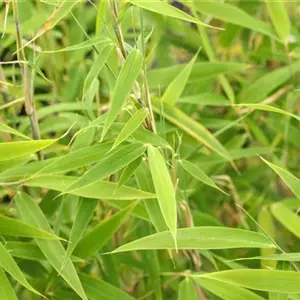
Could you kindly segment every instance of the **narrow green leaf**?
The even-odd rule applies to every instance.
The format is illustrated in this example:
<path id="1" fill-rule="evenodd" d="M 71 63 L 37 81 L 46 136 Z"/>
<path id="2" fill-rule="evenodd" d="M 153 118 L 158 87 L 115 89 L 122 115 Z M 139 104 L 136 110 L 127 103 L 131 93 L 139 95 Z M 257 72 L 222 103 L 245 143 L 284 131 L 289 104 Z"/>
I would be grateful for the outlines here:
<path id="1" fill-rule="evenodd" d="M 203 144 L 217 153 L 222 157 L 229 161 L 233 161 L 230 155 L 223 145 L 219 141 L 200 123 L 196 121 L 187 115 L 179 109 L 171 106 L 167 104 L 163 104 L 163 110 L 160 109 L 160 103 L 156 100 L 154 103 L 154 109 L 156 113 L 160 114 L 164 117 L 169 121 L 201 143 Z"/>
<path id="2" fill-rule="evenodd" d="M 261 157 L 262 160 L 272 169 L 277 173 L 277 174 L 284 182 L 295 195 L 299 200 L 300 198 L 300 180 L 296 177 L 286 170 L 276 165 L 269 162 L 265 159 Z"/>
<path id="3" fill-rule="evenodd" d="M 73 264 L 70 259 L 67 261 L 63 270 L 61 270 L 61 267 L 63 260 L 66 256 L 65 250 L 60 241 L 52 240 L 48 240 L 36 239 L 37 244 L 49 262 L 52 266 L 62 277 L 69 285 L 82 299 L 87 300 L 87 298 L 83 289 L 75 268 Z M 24 193 L 18 193 L 15 198 L 15 202 L 20 215 L 25 221 L 29 222 L 43 230 L 47 231 L 52 232 L 46 218 L 43 213 L 39 207 L 30 196 Z"/>
<path id="4" fill-rule="evenodd" d="M 300 121 L 300 117 L 287 111 L 283 110 L 273 106 L 263 104 L 249 103 L 244 103 L 240 104 L 237 104 L 233 106 L 240 107 L 247 107 L 252 108 L 256 110 L 268 111 L 277 113 L 292 117 L 293 118 L 299 121 Z"/>
<path id="5" fill-rule="evenodd" d="M 199 80 L 209 79 L 214 78 L 219 74 L 233 72 L 247 69 L 249 65 L 239 63 L 225 62 L 196 62 L 194 65 L 190 76 L 188 82 L 191 83 L 199 82 Z M 159 89 L 164 88 L 170 84 L 182 70 L 186 66 L 185 64 L 175 65 L 175 66 L 160 68 L 156 68 L 149 70 L 148 74 L 149 87 L 152 89 Z"/>
<path id="6" fill-rule="evenodd" d="M 84 233 L 93 214 L 96 207 L 98 203 L 98 200 L 92 199 L 87 199 L 81 198 L 78 207 L 74 223 L 71 230 L 68 247 L 66 253 L 66 257 L 65 261 L 67 261 L 70 257 Z"/>
<path id="7" fill-rule="evenodd" d="M 300 275 L 298 272 L 286 271 L 272 270 L 244 269 L 239 270 L 231 270 L 199 275 L 200 279 L 201 277 L 205 278 L 212 279 L 222 282 L 229 283 L 247 288 L 263 291 L 283 293 L 300 293 L 300 287 L 299 285 Z"/>
<path id="8" fill-rule="evenodd" d="M 279 37 L 282 41 L 283 43 L 287 44 L 289 38 L 291 34 L 291 25 L 289 17 L 287 12 L 285 8 L 285 4 L 284 1 L 271 1 L 265 0 L 266 5 L 271 19 L 274 26 Z"/>
<path id="9" fill-rule="evenodd" d="M 36 227 L 22 221 L 10 218 L 4 216 L 0 216 L 0 234 L 5 235 L 11 236 L 28 237 L 36 238 L 55 239 L 60 239 L 60 238 L 46 231 L 40 229 Z"/>
<path id="10" fill-rule="evenodd" d="M 84 236 L 82 238 L 75 249 L 74 254 L 77 256 L 85 259 L 93 255 L 102 248 L 119 228 L 121 225 L 130 214 L 135 207 L 137 203 L 133 203 L 133 204 L 117 213 L 108 219 L 101 222 Z"/>
<path id="11" fill-rule="evenodd" d="M 269 24 L 255 18 L 248 14 L 243 10 L 233 4 L 216 1 L 194 1 L 196 7 L 198 11 L 205 14 L 226 22 L 227 23 L 231 23 L 243 27 L 247 28 L 254 31 L 262 33 L 271 37 L 272 38 L 276 38 L 276 35 Z M 193 5 L 189 4 L 187 1 L 187 5 Z"/>
<path id="12" fill-rule="evenodd" d="M 13 159 L 30 155 L 51 145 L 57 141 L 57 139 L 51 139 L 47 140 L 38 140 L 24 141 L 12 142 L 0 143 L 0 161 L 3 161 Z"/>
<path id="13" fill-rule="evenodd" d="M 287 207 L 286 207 L 284 203 L 276 203 L 271 205 L 271 211 L 273 215 L 282 225 L 300 239 L 300 217 L 296 214 L 298 213 L 294 212 Z"/>
<path id="14" fill-rule="evenodd" d="M 148 148 L 148 155 L 149 163 L 151 174 L 160 208 L 165 221 L 172 235 L 176 244 L 177 217 L 177 211 L 175 194 L 174 189 L 170 175 L 163 156 L 158 149 L 150 145 Z"/>
<path id="15" fill-rule="evenodd" d="M 112 146 L 112 141 L 107 143 L 99 144 L 88 147 L 85 147 L 81 149 L 75 150 L 65 155 L 43 161 L 34 162 L 26 165 L 19 166 L 1 173 L 0 177 L 2 181 L 9 180 L 27 179 L 33 175 L 44 175 L 68 172 L 69 171 L 92 164 L 100 160 L 104 157 L 107 152 L 109 152 Z"/>
<path id="16" fill-rule="evenodd" d="M 270 237 L 274 239 L 276 239 L 276 228 L 274 222 L 274 220 L 271 214 L 268 206 L 263 206 L 260 210 L 258 215 L 257 217 L 257 221 L 259 225 L 259 227 L 263 229 L 266 234 Z M 274 269 L 276 266 L 276 262 L 262 260 L 260 265 L 264 268 L 270 268 Z M 267 249 L 264 248 L 260 249 L 260 255 L 262 256 L 271 255 L 276 253 L 276 249 Z"/>
<path id="17" fill-rule="evenodd" d="M 179 295 L 178 300 L 198 300 L 198 297 L 197 292 L 195 288 L 194 282 L 189 278 L 188 277 L 181 281 L 181 282 L 179 286 Z"/>
<path id="18" fill-rule="evenodd" d="M 138 110 L 128 121 L 124 126 L 123 128 L 116 139 L 112 148 L 114 148 L 120 144 L 124 141 L 136 131 L 144 121 L 148 114 L 148 110 L 144 108 L 143 108 L 139 110 Z"/>
<path id="19" fill-rule="evenodd" d="M 197 53 L 191 60 L 181 71 L 176 77 L 168 86 L 161 99 L 161 101 L 170 105 L 175 105 L 180 96 L 184 90 L 185 87 L 188 81 L 188 79 L 192 71 L 193 67 L 198 55 L 198 51 Z"/>
<path id="20" fill-rule="evenodd" d="M 137 78 L 142 68 L 143 62 L 143 57 L 138 50 L 133 50 L 129 55 L 126 60 L 121 70 L 117 80 L 111 100 L 111 107 L 107 115 L 104 125 L 102 133 L 101 140 L 103 139 L 107 132 L 110 127 L 117 117 L 125 103 L 128 97 L 133 85 Z"/>
<path id="21" fill-rule="evenodd" d="M 261 300 L 265 299 L 248 290 L 233 284 L 227 283 L 220 281 L 214 280 L 210 278 L 208 278 L 197 276 L 192 276 L 192 277 L 200 286 L 221 298 L 221 299 L 228 300 Z"/>
<path id="22" fill-rule="evenodd" d="M 157 199 L 155 198 L 153 199 L 145 200 L 144 203 L 146 209 L 152 223 L 155 228 L 158 232 L 167 230 L 168 228 L 165 221 L 163 216 Z M 153 183 L 151 179 L 151 173 L 147 164 L 142 162 L 137 170 L 136 169 L 135 175 L 139 188 L 152 193 L 155 193 L 155 189 Z"/>
<path id="23" fill-rule="evenodd" d="M 6 242 L 5 247 L 13 257 L 22 258 L 20 259 L 38 261 L 36 260 L 45 261 L 47 260 L 45 256 L 41 250 L 40 249 L 38 245 L 32 242 Z M 75 262 L 83 262 L 81 261 L 83 260 L 73 256 L 70 258 Z"/>
<path id="24" fill-rule="evenodd" d="M 179 98 L 177 102 L 179 103 L 188 104 L 202 105 L 209 106 L 226 106 L 230 105 L 230 102 L 223 96 L 213 93 L 205 92 L 207 93 L 202 93 L 184 97 Z"/>
<path id="25" fill-rule="evenodd" d="M 122 186 L 134 173 L 138 167 L 141 163 L 142 161 L 142 157 L 139 157 L 128 165 L 122 172 L 118 181 L 118 187 Z"/>
<path id="26" fill-rule="evenodd" d="M 73 184 L 66 189 L 63 193 L 70 193 L 70 191 L 78 190 L 83 188 L 107 177 L 123 168 L 136 159 L 141 156 L 142 156 L 145 150 L 145 146 L 140 144 L 130 144 L 130 145 L 116 149 L 109 154 L 105 157 L 91 169 L 88 171 Z"/>
<path id="27" fill-rule="evenodd" d="M 177 229 L 177 245 L 178 249 L 218 249 L 241 248 L 270 248 L 275 247 L 265 235 L 255 232 L 245 230 L 221 227 L 204 227 L 183 228 Z M 172 235 L 169 231 L 165 231 L 144 237 L 122 246 L 112 252 L 120 252 L 137 250 L 160 249 L 175 249 L 174 243 Z"/>
<path id="28" fill-rule="evenodd" d="M 58 23 L 68 14 L 69 14 L 75 5 L 81 1 L 79 0 L 70 1 L 66 0 L 62 0 L 55 8 L 46 21 L 41 27 L 31 40 L 24 45 L 23 47 L 31 43 L 38 38 L 44 34 L 49 30 L 51 29 Z M 17 50 L 20 51 L 21 49 Z"/>
<path id="29" fill-rule="evenodd" d="M 135 299 L 120 289 L 102 280 L 96 279 L 83 274 L 80 277 L 89 299 L 92 300 L 110 300 L 114 299 L 123 300 L 133 300 Z"/>
<path id="30" fill-rule="evenodd" d="M 13 258 L 10 254 L 5 248 L 1 242 L 0 243 L 0 268 L 2 268 L 8 273 L 17 281 L 26 288 L 32 292 L 41 296 L 43 296 L 37 291 L 29 284 L 21 270 Z"/>
<path id="31" fill-rule="evenodd" d="M 48 54 L 53 53 L 66 52 L 80 50 L 88 48 L 90 48 L 97 45 L 97 49 L 98 48 L 102 50 L 99 54 L 100 57 L 100 53 L 109 46 L 111 47 L 110 42 L 111 44 L 111 40 L 107 38 L 99 37 L 89 40 L 85 41 L 79 44 L 66 47 L 61 49 L 55 50 L 42 51 L 42 53 Z"/>
<path id="32" fill-rule="evenodd" d="M 132 133 L 132 138 L 137 141 L 141 143 L 148 144 L 150 144 L 154 146 L 171 149 L 171 147 L 166 140 L 161 137 L 161 136 L 141 127 L 136 130 L 136 131 Z M 125 125 L 121 123 L 113 123 L 111 127 L 114 131 L 120 132 Z"/>
<path id="33" fill-rule="evenodd" d="M 268 95 L 294 76 L 300 69 L 300 62 L 296 61 L 289 65 L 277 69 L 271 72 L 266 73 L 265 75 L 261 76 L 255 81 L 249 85 L 247 84 L 245 90 L 244 88 L 239 96 L 240 102 L 253 103 L 257 103 L 264 100 Z"/>
<path id="34" fill-rule="evenodd" d="M 204 26 L 212 27 L 191 16 L 171 5 L 165 2 L 159 0 L 153 1 L 131 0 L 130 2 L 134 5 L 141 8 L 166 16 L 170 17 L 175 18 L 189 22 L 200 24 Z"/>
<path id="35" fill-rule="evenodd" d="M 18 299 L 14 291 L 14 290 L 5 274 L 1 268 L 0 271 L 0 299 L 14 300 L 18 300 Z"/>
<path id="36" fill-rule="evenodd" d="M 206 174 L 199 168 L 194 164 L 189 162 L 189 161 L 184 160 L 180 160 L 179 162 L 186 171 L 195 178 L 207 185 L 208 185 L 218 190 L 227 195 L 229 195 L 228 194 L 218 187 L 210 177 Z"/>
<path id="37" fill-rule="evenodd" d="M 101 180 L 82 188 L 75 190 L 69 192 L 70 194 L 75 195 L 82 197 L 95 199 L 116 200 L 129 200 L 146 199 L 155 198 L 155 194 L 154 194 L 126 186 L 119 187 L 114 183 Z M 78 177 L 66 176 L 43 176 L 38 178 L 32 179 L 24 183 L 25 186 L 31 186 L 45 188 L 55 190 L 61 192 L 65 190 L 66 186 L 69 186 L 75 183 L 78 179 Z"/>
<path id="38" fill-rule="evenodd" d="M 85 95 L 87 90 L 89 89 L 93 81 L 95 80 L 107 61 L 113 49 L 113 44 L 109 44 L 105 43 L 103 48 L 98 49 L 99 53 L 88 74 L 85 80 L 83 90 L 83 95 Z"/>
<path id="39" fill-rule="evenodd" d="M 1 122 L 0 123 L 0 132 L 4 132 L 9 133 L 14 135 L 25 139 L 29 140 L 31 139 L 20 132 L 9 126 Z"/>
<path id="40" fill-rule="evenodd" d="M 237 259 L 240 260 L 258 260 L 277 261 L 297 262 L 300 262 L 300 252 L 296 252 L 294 253 L 275 254 L 270 255 L 258 256 L 252 257 L 248 257 Z"/>

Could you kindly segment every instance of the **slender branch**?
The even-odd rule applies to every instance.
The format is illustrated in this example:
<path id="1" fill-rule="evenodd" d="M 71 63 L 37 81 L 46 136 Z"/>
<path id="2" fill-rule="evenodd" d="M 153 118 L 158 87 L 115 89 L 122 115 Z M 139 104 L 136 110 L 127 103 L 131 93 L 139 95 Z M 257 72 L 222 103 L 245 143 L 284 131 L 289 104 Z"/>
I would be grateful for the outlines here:
<path id="1" fill-rule="evenodd" d="M 32 85 L 31 75 L 28 64 L 19 64 L 23 74 L 24 87 L 25 109 L 30 121 L 33 139 L 37 140 L 41 138 L 40 137 L 38 122 L 36 114 L 36 110 L 35 105 L 33 100 Z M 15 24 L 16 28 L 17 51 L 18 61 L 26 61 L 26 57 L 23 45 L 19 20 L 19 14 L 17 0 L 12 0 L 12 5 Z M 41 161 L 43 158 L 42 152 L 38 152 L 38 157 Z"/>

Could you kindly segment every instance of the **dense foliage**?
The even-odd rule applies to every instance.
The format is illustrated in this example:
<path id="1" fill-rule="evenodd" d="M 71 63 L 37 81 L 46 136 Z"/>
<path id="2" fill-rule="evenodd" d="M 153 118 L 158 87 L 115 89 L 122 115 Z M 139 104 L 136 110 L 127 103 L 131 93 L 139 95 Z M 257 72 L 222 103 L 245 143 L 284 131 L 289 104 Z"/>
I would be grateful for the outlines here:
<path id="1" fill-rule="evenodd" d="M 300 26 L 299 21 L 300 4 L 295 1 L 216 1 L 133 0 L 129 1 L 39 0 L 34 1 L 4 0 L 0 7 L 1 34 L 0 91 L 0 300 L 49 298 L 55 300 L 86 299 L 93 300 L 168 299 L 191 300 L 202 299 L 249 300 L 300 299 L 299 249 L 300 221 L 298 214 L 300 196 L 299 163 L 300 136 L 299 117 Z"/>

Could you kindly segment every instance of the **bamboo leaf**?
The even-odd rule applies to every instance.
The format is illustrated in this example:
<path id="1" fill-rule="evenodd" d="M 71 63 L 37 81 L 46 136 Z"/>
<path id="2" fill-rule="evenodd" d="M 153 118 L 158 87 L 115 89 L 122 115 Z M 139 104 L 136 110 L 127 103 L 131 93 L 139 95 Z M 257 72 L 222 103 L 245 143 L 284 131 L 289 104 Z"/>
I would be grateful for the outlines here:
<path id="1" fill-rule="evenodd" d="M 269 270 L 247 269 L 242 269 L 240 270 L 231 270 L 199 275 L 200 279 L 201 277 L 205 278 L 212 279 L 222 282 L 229 283 L 243 287 L 257 290 L 262 291 L 274 292 L 283 293 L 290 293 L 292 294 L 300 292 L 300 288 L 298 283 L 300 278 L 300 274 L 296 272 L 289 271 Z"/>
<path id="2" fill-rule="evenodd" d="M 74 223 L 70 234 L 68 248 L 67 248 L 65 261 L 67 261 L 70 257 L 84 233 L 93 214 L 96 207 L 98 203 L 98 200 L 92 199 L 87 199 L 81 198 L 79 202 L 77 211 Z"/>
<path id="3" fill-rule="evenodd" d="M 143 60 L 141 53 L 137 50 L 133 50 L 129 55 L 126 60 L 121 70 L 117 80 L 111 100 L 111 107 L 105 120 L 103 129 L 101 139 L 103 139 L 108 130 L 117 117 L 125 103 L 128 97 L 133 85 L 137 78 L 142 68 Z"/>
<path id="4" fill-rule="evenodd" d="M 128 121 L 124 126 L 115 141 L 112 148 L 114 148 L 116 147 L 124 141 L 138 129 L 145 119 L 147 117 L 148 113 L 147 109 L 143 108 L 139 110 L 128 120 Z"/>
<path id="5" fill-rule="evenodd" d="M 179 161 L 183 168 L 192 176 L 205 184 L 210 186 L 218 190 L 227 195 L 229 195 L 228 194 L 218 187 L 210 177 L 206 174 L 199 168 L 194 164 L 189 162 L 190 161 L 183 160 L 181 160 Z"/>
<path id="6" fill-rule="evenodd" d="M 9 133 L 14 135 L 25 139 L 30 140 L 30 138 L 20 132 L 9 126 L 1 122 L 0 123 L 0 132 L 4 132 Z"/>
<path id="7" fill-rule="evenodd" d="M 245 230 L 220 227 L 203 227 L 181 228 L 177 230 L 177 245 L 178 249 L 219 249 L 242 248 L 273 248 L 274 246 L 266 236 L 259 233 Z M 158 233 L 144 237 L 122 246 L 113 251 L 113 253 L 128 251 L 138 250 L 161 249 L 175 249 L 172 234 L 168 231 Z"/>
<path id="8" fill-rule="evenodd" d="M 161 137 L 161 136 L 141 127 L 136 130 L 136 131 L 132 133 L 132 138 L 137 141 L 141 143 L 148 144 L 150 144 L 154 146 L 171 149 L 171 147 L 166 140 Z M 120 132 L 124 126 L 124 124 L 120 123 L 113 123 L 111 127 L 114 131 Z"/>
<path id="9" fill-rule="evenodd" d="M 264 298 L 248 290 L 238 286 L 234 284 L 227 283 L 220 281 L 214 280 L 210 278 L 207 278 L 198 276 L 192 277 L 201 287 L 202 287 L 207 290 L 216 295 L 222 299 L 227 300 L 263 300 Z"/>
<path id="10" fill-rule="evenodd" d="M 57 141 L 57 139 L 51 139 L 47 140 L 34 140 L 26 141 L 12 142 L 0 143 L 0 161 L 4 161 L 30 155 L 38 151 L 48 147 Z"/>
<path id="11" fill-rule="evenodd" d="M 237 104 L 233 106 L 240 107 L 247 107 L 252 108 L 256 110 L 268 111 L 277 113 L 292 117 L 293 118 L 299 121 L 300 121 L 300 117 L 287 111 L 283 110 L 273 106 L 263 104 L 249 103 L 245 103 L 241 104 Z"/>
<path id="12" fill-rule="evenodd" d="M 75 195 L 82 197 L 95 199 L 116 200 L 131 200 L 144 199 L 155 198 L 155 194 L 154 194 L 126 186 L 119 187 L 114 183 L 101 180 L 82 188 L 75 190 L 69 192 L 70 194 Z M 26 186 L 39 187 L 59 191 L 61 192 L 65 190 L 66 186 L 73 184 L 78 180 L 78 177 L 66 176 L 41 176 L 41 177 L 29 180 L 23 184 Z"/>
<path id="13" fill-rule="evenodd" d="M 90 87 L 92 83 L 97 77 L 107 61 L 113 49 L 113 44 L 109 44 L 106 42 L 102 48 L 97 47 L 99 52 L 99 53 L 88 74 L 84 82 L 83 93 L 84 96 Z"/>
<path id="14" fill-rule="evenodd" d="M 70 191 L 78 190 L 83 188 L 107 177 L 121 169 L 139 157 L 142 156 L 145 150 L 145 146 L 140 144 L 132 144 L 127 146 L 116 149 L 104 158 L 91 169 L 88 171 L 74 183 L 65 190 L 64 193 L 70 193 Z"/>
<path id="15" fill-rule="evenodd" d="M 107 243 L 114 233 L 118 230 L 121 225 L 130 214 L 135 207 L 137 203 L 133 203 L 133 204 L 122 210 L 114 215 L 108 219 L 101 222 L 84 236 L 80 240 L 74 252 L 75 255 L 82 258 L 87 258 L 93 255 L 103 247 Z"/>
<path id="16" fill-rule="evenodd" d="M 63 270 L 61 270 L 61 266 L 64 258 L 66 257 L 66 253 L 64 248 L 60 242 L 55 240 L 48 240 L 36 239 L 37 244 L 49 262 L 52 266 L 62 277 L 68 284 L 82 299 L 87 300 L 87 298 L 83 289 L 75 268 L 73 264 L 70 259 L 67 261 Z M 31 197 L 24 193 L 18 193 L 15 199 L 16 206 L 21 216 L 25 221 L 29 222 L 43 230 L 48 231 L 51 233 L 52 231 L 48 223 L 46 218 L 43 213 L 38 206 Z"/>
<path id="17" fill-rule="evenodd" d="M 196 7 L 198 11 L 205 14 L 226 22 L 231 23 L 243 27 L 248 28 L 251 30 L 259 32 L 264 34 L 272 38 L 276 37 L 275 33 L 269 24 L 257 19 L 246 13 L 246 12 L 235 5 L 229 3 L 225 3 L 217 1 L 194 1 Z"/>
<path id="18" fill-rule="evenodd" d="M 1 173 L 0 176 L 1 180 L 11 180 L 24 179 L 28 178 L 32 176 L 53 174 L 66 172 L 86 166 L 97 162 L 103 158 L 107 152 L 109 152 L 112 146 L 112 141 L 107 143 L 99 144 L 88 147 L 85 147 L 81 149 L 75 150 L 65 155 L 58 156 L 57 158 L 51 158 L 44 161 L 35 162 L 25 165 L 20 166 L 13 168 Z"/>
<path id="19" fill-rule="evenodd" d="M 18 299 L 14 291 L 14 290 L 5 274 L 1 268 L 0 270 L 0 287 L 1 285 L 0 292 L 0 299 L 17 300 L 19 300 Z"/>
<path id="20" fill-rule="evenodd" d="M 39 292 L 34 289 L 28 282 L 21 270 L 13 258 L 10 254 L 5 248 L 1 242 L 0 243 L 0 267 L 6 271 L 8 273 L 17 281 L 23 286 L 30 291 L 41 296 L 42 296 Z"/>
<path id="21" fill-rule="evenodd" d="M 10 218 L 4 216 L 0 216 L 0 234 L 5 235 L 11 236 L 28 237 L 35 238 L 56 239 L 60 239 L 60 238 L 46 231 L 40 229 L 36 227 L 22 221 Z"/>
<path id="22" fill-rule="evenodd" d="M 74 6 L 80 2 L 80 0 L 69 1 L 67 0 L 61 0 L 60 2 L 55 8 L 46 21 L 34 36 L 32 39 L 23 46 L 24 47 L 31 43 L 51 29 L 62 20 L 65 16 L 71 12 Z M 17 50 L 20 52 L 21 48 Z"/>
<path id="23" fill-rule="evenodd" d="M 195 139 L 209 148 L 214 151 L 222 157 L 229 161 L 233 160 L 232 159 L 229 153 L 219 141 L 200 123 L 191 118 L 179 109 L 166 104 L 163 105 L 163 110 L 161 111 L 160 107 L 160 103 L 156 100 L 154 103 L 154 108 L 155 112 L 160 114 L 180 129 L 184 131 Z"/>
<path id="24" fill-rule="evenodd" d="M 291 33 L 291 26 L 290 22 L 289 17 L 285 8 L 285 5 L 283 1 L 267 1 L 265 0 L 266 5 L 271 19 L 274 26 L 279 37 L 285 44 L 287 43 Z"/>
<path id="25" fill-rule="evenodd" d="M 134 298 L 129 295 L 116 287 L 113 285 L 106 282 L 102 280 L 96 279 L 85 275 L 81 275 L 81 279 L 84 287 L 90 300 L 110 300 L 114 299 L 123 300 L 134 300 Z"/>
<path id="26" fill-rule="evenodd" d="M 282 203 L 276 203 L 271 205 L 271 211 L 273 215 L 282 225 L 300 239 L 300 219 L 298 215 L 294 212 L 292 211 Z"/>
<path id="27" fill-rule="evenodd" d="M 240 102 L 253 103 L 257 103 L 264 100 L 270 93 L 294 76 L 300 69 L 300 62 L 296 61 L 289 65 L 277 69 L 271 72 L 266 73 L 265 75 L 261 76 L 255 81 L 251 84 L 246 86 L 246 88 L 242 90 L 241 94 L 239 96 Z"/>
<path id="28" fill-rule="evenodd" d="M 158 232 L 167 230 L 168 228 L 165 221 L 163 216 L 157 199 L 152 199 L 144 201 L 144 203 L 145 207 L 153 225 Z M 154 193 L 155 189 L 153 183 L 151 179 L 151 173 L 149 169 L 148 165 L 142 162 L 137 170 L 136 169 L 135 175 L 139 188 L 149 192 Z"/>
<path id="29" fill-rule="evenodd" d="M 140 157 L 138 158 L 132 162 L 124 169 L 120 175 L 120 177 L 118 183 L 118 187 L 122 186 L 134 173 L 138 167 L 141 163 L 142 161 L 142 157 Z"/>
<path id="30" fill-rule="evenodd" d="M 180 96 L 184 90 L 185 87 L 188 81 L 188 79 L 191 73 L 196 60 L 198 55 L 198 51 L 197 53 L 191 60 L 181 71 L 176 77 L 168 86 L 161 99 L 161 101 L 170 105 L 175 105 Z"/>
<path id="31" fill-rule="evenodd" d="M 197 300 L 198 298 L 194 283 L 191 279 L 187 277 L 182 281 L 181 282 L 179 286 L 179 300 L 187 300 L 185 299 L 193 300 Z"/>
<path id="32" fill-rule="evenodd" d="M 79 44 L 70 46 L 56 50 L 52 50 L 42 51 L 42 53 L 49 54 L 54 53 L 67 52 L 85 49 L 88 48 L 90 48 L 97 45 L 97 48 L 101 49 L 101 51 L 99 54 L 100 57 L 100 53 L 109 47 L 111 47 L 111 40 L 107 38 L 99 37 L 89 40 L 85 41 Z"/>
<path id="33" fill-rule="evenodd" d="M 130 2 L 134 5 L 143 9 L 144 9 L 160 14 L 170 17 L 175 18 L 186 21 L 203 25 L 204 26 L 213 27 L 203 23 L 199 20 L 172 6 L 165 2 L 159 0 L 153 1 L 131 0 Z"/>
<path id="34" fill-rule="evenodd" d="M 276 165 L 269 162 L 265 159 L 261 157 L 262 160 L 272 169 L 277 173 L 277 174 L 289 188 L 295 195 L 299 200 L 300 198 L 300 180 L 296 177 L 286 170 Z"/>
<path id="35" fill-rule="evenodd" d="M 214 78 L 219 74 L 245 70 L 249 67 L 245 64 L 228 62 L 196 62 L 194 65 L 188 81 L 190 83 L 199 82 L 199 80 L 202 80 Z M 179 64 L 181 65 L 170 66 L 162 68 L 156 68 L 149 70 L 148 75 L 149 87 L 152 89 L 160 89 L 168 86 L 185 67 L 185 64 Z"/>
<path id="36" fill-rule="evenodd" d="M 164 159 L 162 155 L 158 149 L 152 146 L 148 146 L 148 157 L 152 180 L 154 184 L 155 190 L 161 211 L 165 221 L 172 235 L 176 244 L 177 217 L 176 199 L 175 196 L 174 189 L 171 178 Z"/>

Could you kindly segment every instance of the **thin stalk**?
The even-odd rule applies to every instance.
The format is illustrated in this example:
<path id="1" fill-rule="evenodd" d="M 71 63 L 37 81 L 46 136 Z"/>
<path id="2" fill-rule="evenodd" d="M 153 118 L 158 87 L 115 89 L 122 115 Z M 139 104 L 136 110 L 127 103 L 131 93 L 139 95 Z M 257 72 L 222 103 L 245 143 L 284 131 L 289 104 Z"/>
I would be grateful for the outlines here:
<path id="1" fill-rule="evenodd" d="M 142 9 L 140 7 L 140 14 L 141 32 L 141 36 L 142 52 L 144 59 L 143 66 L 143 70 L 142 77 L 145 94 L 145 101 L 149 111 L 149 119 L 148 121 L 151 127 L 151 129 L 155 134 L 156 132 L 156 127 L 152 106 L 151 99 L 148 82 L 147 77 L 147 73 L 146 62 L 145 57 L 146 59 L 145 50 L 144 31 L 144 26 Z"/>
<path id="2" fill-rule="evenodd" d="M 140 86 L 138 82 L 136 81 L 133 86 L 133 90 L 136 98 L 139 103 L 142 107 L 146 106 L 148 108 L 149 112 L 149 116 L 146 120 L 145 122 L 145 126 L 149 129 L 154 132 L 156 132 L 156 130 L 152 108 L 147 80 L 143 72 L 142 76 L 143 80 L 144 88 L 145 94 L 144 92 L 145 103 L 142 102 L 142 95 Z M 125 60 L 127 56 L 127 52 L 125 47 L 125 43 L 121 28 L 119 24 L 118 17 L 118 12 L 116 2 L 116 0 L 110 0 L 110 1 L 114 31 L 116 35 L 119 46 L 119 50 L 118 53 L 121 59 L 121 60 Z M 145 66 L 145 61 L 144 64 Z"/>
<path id="3" fill-rule="evenodd" d="M 33 99 L 32 86 L 32 82 L 31 75 L 28 64 L 19 64 L 23 74 L 24 93 L 25 103 L 25 107 L 26 113 L 29 118 L 31 126 L 32 134 L 33 139 L 38 140 L 40 139 L 39 127 L 37 118 L 35 105 Z M 18 9 L 17 0 L 12 0 L 12 5 L 14 18 L 16 29 L 17 48 L 18 52 L 17 56 L 19 61 L 26 61 L 26 57 L 23 45 L 19 19 L 19 13 Z M 41 161 L 43 158 L 42 152 L 38 152 L 38 157 Z"/>

